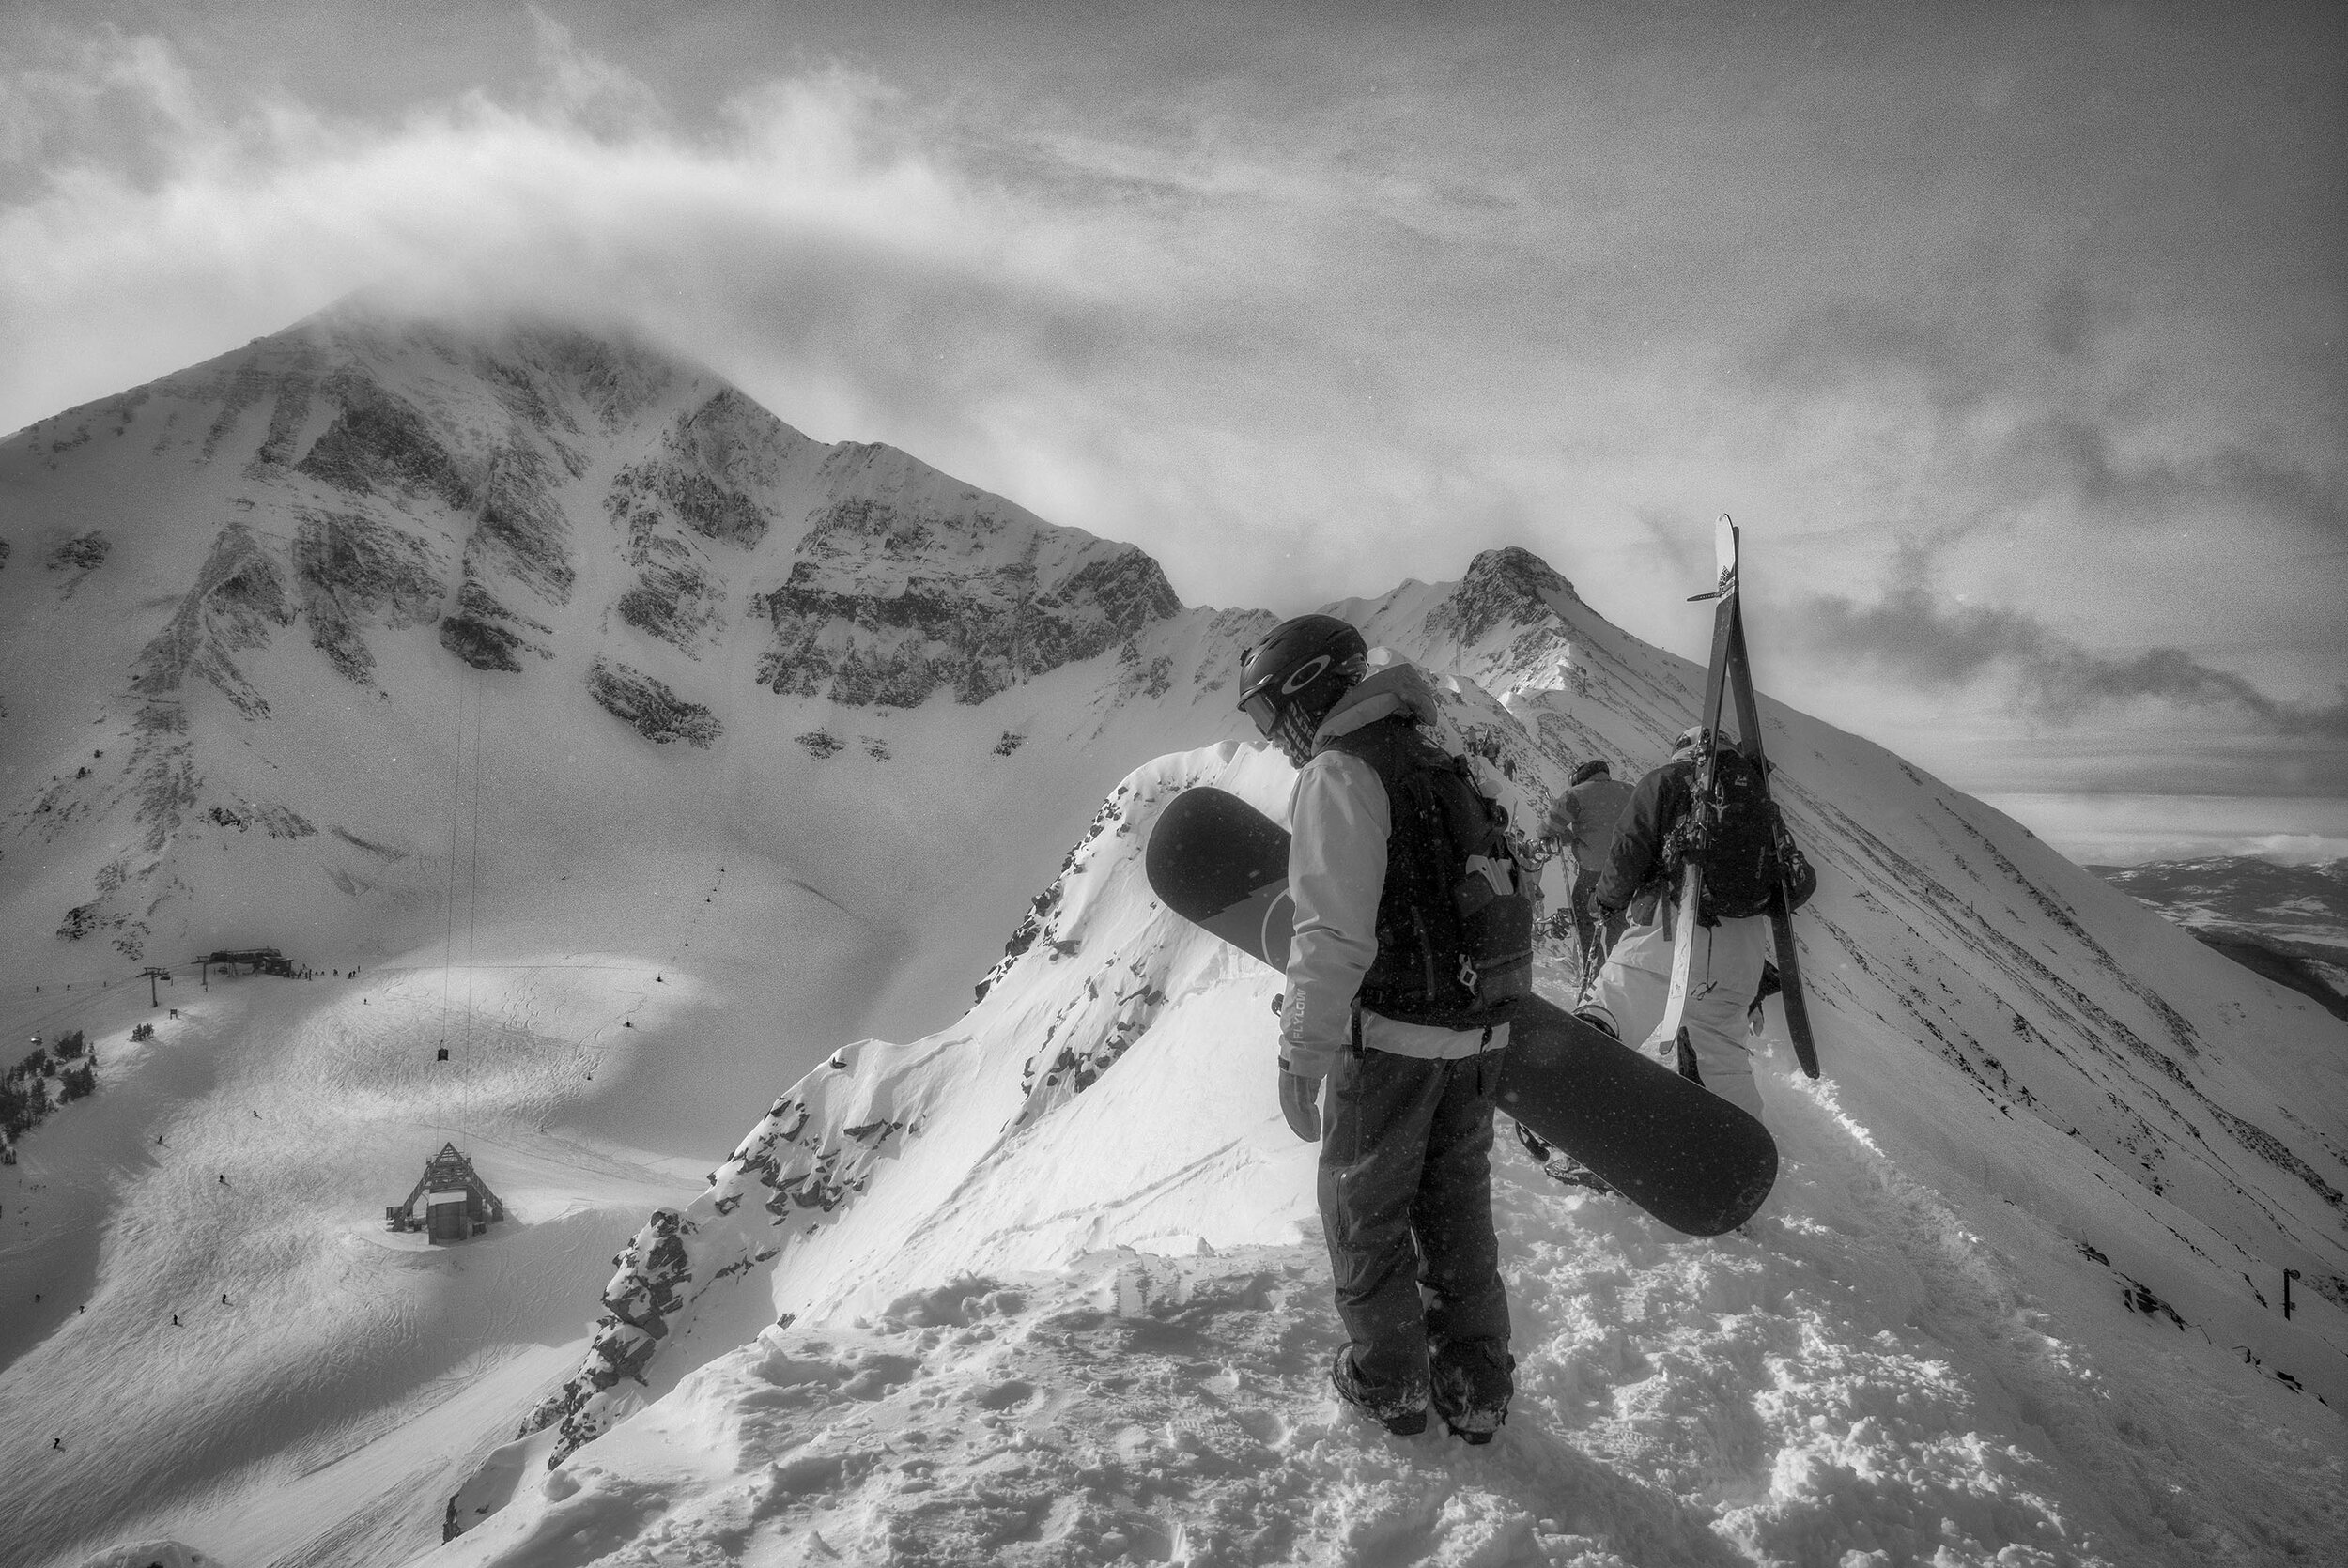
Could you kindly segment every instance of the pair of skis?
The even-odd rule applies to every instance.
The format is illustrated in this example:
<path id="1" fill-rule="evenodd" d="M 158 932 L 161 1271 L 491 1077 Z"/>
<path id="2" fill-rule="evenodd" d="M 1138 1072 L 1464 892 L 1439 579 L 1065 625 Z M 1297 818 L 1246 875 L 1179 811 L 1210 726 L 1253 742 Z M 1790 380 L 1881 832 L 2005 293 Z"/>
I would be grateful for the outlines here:
<path id="1" fill-rule="evenodd" d="M 1710 797 L 1715 780 L 1724 700 L 1733 695 L 1740 746 L 1763 777 L 1766 797 L 1768 774 L 1758 706 L 1753 686 L 1741 619 L 1738 574 L 1738 531 L 1725 514 L 1716 521 L 1717 588 L 1711 592 L 1693 596 L 1690 602 L 1715 601 L 1715 619 L 1702 716 L 1706 741 L 1698 761 L 1693 799 L 1697 809 Z M 1685 1012 L 1690 994 L 1702 880 L 1701 869 L 1692 862 L 1683 869 L 1669 991 L 1662 1019 L 1646 1043 L 1651 1052 L 1669 1042 L 1684 1055 L 1687 1049 Z M 1788 1034 L 1799 1063 L 1807 1077 L 1817 1079 L 1820 1070 L 1801 985 L 1787 888 L 1782 879 L 1770 894 L 1768 915 L 1774 939 L 1775 957 Z"/>

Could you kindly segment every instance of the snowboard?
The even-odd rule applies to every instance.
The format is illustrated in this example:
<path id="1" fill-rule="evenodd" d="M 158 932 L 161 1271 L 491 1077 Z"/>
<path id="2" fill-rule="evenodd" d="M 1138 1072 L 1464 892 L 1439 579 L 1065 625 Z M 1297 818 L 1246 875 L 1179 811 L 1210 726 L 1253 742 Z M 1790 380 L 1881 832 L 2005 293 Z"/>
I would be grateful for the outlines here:
<path id="1" fill-rule="evenodd" d="M 1496 1093 L 1500 1108 L 1547 1142 L 1580 1160 L 1616 1191 L 1668 1226 L 1692 1236 L 1714 1236 L 1734 1228 L 1756 1211 L 1774 1181 L 1778 1161 L 1773 1140 L 1759 1120 L 1540 997 L 1517 1003 Z M 1177 914 L 1278 970 L 1287 967 L 1294 909 L 1287 888 L 1290 834 L 1238 797 L 1202 785 L 1185 791 L 1167 804 L 1151 831 L 1145 857 L 1146 874 L 1157 897 Z"/>
<path id="2" fill-rule="evenodd" d="M 1741 618 L 1739 537 L 1732 519 L 1723 514 L 1716 522 L 1716 588 L 1695 600 L 1715 600 L 1715 622 L 1701 721 L 1708 737 L 1694 779 L 1693 798 L 1700 803 L 1711 793 L 1716 773 L 1722 710 L 1727 699 L 1735 702 L 1740 748 L 1760 770 L 1765 799 L 1769 793 L 1759 711 L 1752 682 Z M 1782 883 L 1771 894 L 1768 910 L 1788 1036 L 1799 1064 L 1809 1078 L 1817 1079 L 1820 1068 L 1802 989 L 1788 895 Z M 1684 1015 L 1691 983 L 1694 919 L 1702 889 L 1700 869 L 1691 864 L 1683 869 L 1669 987 L 1662 1018 L 1643 1049 L 1684 1053 Z"/>

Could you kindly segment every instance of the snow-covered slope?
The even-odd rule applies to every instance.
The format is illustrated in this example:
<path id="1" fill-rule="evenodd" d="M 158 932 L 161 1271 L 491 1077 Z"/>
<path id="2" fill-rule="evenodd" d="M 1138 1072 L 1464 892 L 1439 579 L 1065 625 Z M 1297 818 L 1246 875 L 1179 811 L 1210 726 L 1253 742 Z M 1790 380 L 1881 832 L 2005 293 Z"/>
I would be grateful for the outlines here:
<path id="1" fill-rule="evenodd" d="M 1263 1018 L 1277 979 L 1153 906 L 1137 880 L 1150 818 L 1181 787 L 1207 781 L 1276 807 L 1287 771 L 1258 749 L 1223 747 L 1157 759 L 1121 783 L 1069 862 L 1046 921 L 955 1029 L 904 1047 L 866 1041 L 785 1095 L 695 1201 L 641 1233 L 609 1291 L 614 1312 L 583 1379 L 456 1499 L 466 1536 L 437 1561 L 576 1563 L 722 1542 L 747 1560 L 1069 1561 L 2211 1562 L 2324 1558 L 2343 1529 L 2340 1321 L 2322 1299 L 2288 1322 L 2193 1252 L 2180 1207 L 2133 1183 L 2133 1199 L 2093 1186 L 2093 1146 L 1981 1090 L 1976 1076 L 1857 1014 L 1869 976 L 1843 974 L 1825 990 L 1821 1038 L 1841 1081 L 1808 1084 L 1775 1048 L 1764 1077 L 1788 1174 L 1752 1234 L 1691 1242 L 1610 1200 L 1567 1194 L 1504 1143 L 1500 1202 L 1524 1394 L 1501 1444 L 1477 1455 L 1438 1436 L 1397 1442 L 1337 1414 L 1324 1380 L 1335 1334 L 1312 1214 L 1309 1161 L 1271 1103 Z M 1495 707 L 1468 687 L 1452 708 L 1453 734 L 1468 741 Z"/>
<path id="2" fill-rule="evenodd" d="M 1096 801 L 1124 764 L 1017 758 L 1022 742 L 1087 750 L 1143 694 L 1190 709 L 1216 618 L 1182 609 L 1146 555 L 1036 519 L 887 448 L 813 443 L 712 377 L 633 346 L 546 327 L 468 333 L 384 316 L 359 301 L 150 387 L 37 423 L 1 447 L 0 690 L 9 730 L 0 778 L 8 981 L 97 976 L 222 945 L 273 945 L 330 968 L 493 928 L 558 927 L 624 888 L 683 892 L 718 873 L 701 852 L 729 841 L 773 874 L 770 948 L 865 967 L 854 986 L 804 982 L 771 998 L 785 1015 L 816 995 L 860 992 L 876 1023 L 934 1022 L 987 959 L 966 931 L 1048 876 L 1056 831 L 1024 854 L 981 852 L 1022 844 Z M 857 958 L 826 951 L 826 930 L 854 930 Z M 585 888 L 560 883 L 600 866 L 617 873 Z"/>
<path id="3" fill-rule="evenodd" d="M 102 1080 L 1 1166 L 6 1282 L 0 1514 L 28 1520 L 0 1561 L 63 1562 L 108 1540 L 173 1534 L 231 1562 L 400 1562 L 434 1541 L 453 1494 L 465 1533 L 439 1560 L 1794 1562 L 2317 1560 L 2343 1535 L 2348 1032 L 2048 852 L 2016 824 L 1830 724 L 1769 704 L 1769 751 L 1822 890 L 1800 921 L 1828 1083 L 1804 1084 L 1775 1047 L 1762 1073 L 1787 1174 L 1754 1234 L 1694 1243 L 1499 1159 L 1523 1403 L 1491 1452 L 1389 1440 L 1336 1418 L 1321 1379 L 1331 1336 L 1309 1164 L 1272 1103 L 1268 975 L 1155 908 L 1138 872 L 1151 819 L 1176 789 L 1213 780 L 1278 814 L 1288 769 L 1233 736 L 1231 660 L 1266 616 L 1182 609 L 1134 551 L 1058 530 L 878 449 L 819 447 L 656 356 L 539 331 L 487 338 L 388 325 L 357 311 L 20 437 L 3 452 L 8 793 L 0 833 L 7 1024 L 85 1030 Z M 1692 712 L 1701 672 L 1614 629 L 1535 557 L 1512 550 L 1338 611 L 1444 678 L 1450 736 L 1528 822 L 1578 760 L 1649 767 Z M 446 1135 L 477 1158 L 515 1217 L 476 1242 L 399 1253 L 374 1227 Z M 155 1042 L 135 965 L 268 941 L 324 977 L 175 983 Z M 332 507 L 407 537 L 303 532 Z M 309 587 L 317 558 L 373 562 L 346 577 Z"/>
<path id="4" fill-rule="evenodd" d="M 1769 717 L 1803 839 L 1831 870 L 1807 922 L 1830 1092 L 1769 1075 L 1794 1169 L 1761 1240 L 1770 1269 L 1808 1238 L 1868 1237 L 1867 1246 L 1808 1259 L 1877 1302 L 1755 1382 L 1727 1343 L 1696 1333 L 1644 1431 L 1679 1426 L 1724 1401 L 1746 1416 L 1685 1439 L 1683 1483 L 1726 1539 L 1800 1560 L 1831 1541 L 1982 1559 L 2014 1543 L 2075 1558 L 2167 1547 L 2146 1516 L 2221 1557 L 2267 1530 L 2320 1541 L 2342 1448 L 2337 1143 L 2341 1103 L 2332 1021 L 2203 952 L 2032 844 L 2022 830 L 1828 727 L 1779 710 Z M 664 1530 L 703 1529 L 747 1494 L 780 1537 L 826 1515 L 868 1548 L 902 1549 L 894 1496 L 909 1468 L 871 1458 L 873 1425 L 858 1414 L 812 1418 L 692 1479 L 645 1474 L 633 1429 L 706 1428 L 760 1386 L 733 1382 L 749 1358 L 792 1368 L 846 1317 L 890 1331 L 921 1328 L 930 1289 L 966 1276 L 993 1283 L 1120 1248 L 1182 1257 L 1269 1246 L 1310 1229 L 1309 1172 L 1269 1102 L 1261 1019 L 1275 980 L 1155 908 L 1135 880 L 1149 816 L 1179 787 L 1212 780 L 1275 809 L 1287 772 L 1257 750 L 1162 757 L 1120 784 L 1069 862 L 1040 928 L 956 1028 L 904 1047 L 868 1041 L 786 1094 L 692 1206 L 657 1217 L 622 1259 L 595 1353 L 521 1451 L 568 1464 L 475 1545 L 485 1562 L 574 1519 L 609 1519 L 614 1496 Z M 1452 735 L 1524 809 L 1551 788 L 1556 759 L 1532 741 L 1542 729 L 1638 766 L 1660 752 L 1696 673 L 1610 632 L 1534 561 L 1492 557 L 1455 590 L 1416 587 L 1345 611 L 1453 673 Z M 2241 1406 L 2260 1480 L 2209 1485 L 2186 1510 L 2146 1514 L 2178 1481 L 2125 1464 L 2132 1418 L 2098 1408 L 2097 1379 L 2115 1376 L 2182 1468 L 2199 1405 Z M 1573 1268 L 1520 1274 L 1535 1299 L 1623 1268 L 1620 1237 L 1591 1251 L 1579 1207 L 1518 1171 L 1531 1257 L 1579 1253 Z M 1341 1477 L 1376 1444 L 1330 1434 L 1308 1357 L 1289 1359 L 1252 1420 L 1318 1446 Z M 917 1408 L 993 1399 L 994 1373 L 874 1345 Z M 1704 1317 L 1747 1311 L 1732 1244 L 1679 1243 Z M 1313 1503 L 1311 1471 L 1270 1511 L 1334 1550 L 1361 1530 Z M 1820 1449 L 1817 1403 L 1932 1412 L 1910 1426 L 1878 1413 Z M 1038 1404 L 1065 1426 L 1071 1474 L 1108 1437 L 1068 1398 Z M 2112 957 L 2121 943 L 2159 951 L 2191 1016 Z M 758 1343 L 615 1429 L 718 1347 L 756 1332 Z M 1039 1543 L 1115 1555 L 1058 1514 L 1025 1520 Z M 1421 1522 L 1456 1503 L 1454 1476 L 1397 1507 Z M 1846 1495 L 1851 1475 L 1898 1478 L 1899 1503 Z M 2262 1429 L 2278 1406 L 2305 1407 L 2301 1439 Z M 2299 1316 L 2277 1313 L 2282 1266 L 2301 1271 Z M 1278 1267 L 1317 1282 L 1312 1250 L 1290 1243 Z M 965 1433 L 955 1464 L 981 1469 L 986 1438 Z M 819 1486 L 778 1485 L 766 1462 L 821 1478 Z M 1620 1329 L 1581 1314 L 1577 1330 L 1617 1338 Z M 1562 1405 L 1548 1431 L 1588 1429 Z M 1541 1533 L 1524 1500 L 1508 1530 Z M 1569 1332 L 1550 1347 L 1570 1365 L 1581 1352 Z M 1314 1323 L 1305 1288 L 1290 1331 Z"/>
<path id="5" fill-rule="evenodd" d="M 576 1361 L 611 1243 L 733 1146 L 751 1105 L 861 1033 L 920 1033 L 954 1018 L 1106 788 L 1172 731 L 1203 743 L 1242 724 L 1218 687 L 1253 616 L 1182 609 L 1147 556 L 1041 520 L 886 448 L 812 443 L 707 375 L 629 343 L 548 326 L 464 328 L 398 319 L 358 301 L 149 387 L 40 423 L 0 444 L 0 1026 L 16 1038 L 81 1028 L 98 1049 L 100 1092 L 34 1130 L 0 1176 L 0 1380 L 13 1418 L 0 1436 L 0 1514 L 37 1520 L 0 1552 L 42 1554 L 129 1509 L 189 1498 L 244 1521 L 277 1478 L 436 1407 L 493 1368 L 526 1407 Z M 392 1256 L 363 1238 L 451 1136 L 513 1188 L 529 1299 L 489 1312 L 449 1259 Z M 198 977 L 201 953 L 275 945 L 317 978 Z M 436 1437 L 404 1463 L 462 1474 L 470 1435 L 452 1452 Z M 371 1509 L 405 1489 L 395 1477 L 351 1494 Z"/>

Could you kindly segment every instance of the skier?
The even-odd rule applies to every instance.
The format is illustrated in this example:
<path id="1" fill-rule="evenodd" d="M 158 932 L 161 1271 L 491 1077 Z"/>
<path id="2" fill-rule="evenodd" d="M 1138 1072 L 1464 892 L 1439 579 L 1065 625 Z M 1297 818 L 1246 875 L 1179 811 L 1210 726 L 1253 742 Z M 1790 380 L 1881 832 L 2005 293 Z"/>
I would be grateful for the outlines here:
<path id="1" fill-rule="evenodd" d="M 1427 781 L 1454 765 L 1419 730 L 1438 710 L 1417 669 L 1400 663 L 1368 674 L 1367 643 L 1352 624 L 1321 614 L 1286 621 L 1242 660 L 1240 706 L 1299 770 L 1290 807 L 1290 890 L 1295 908 L 1280 1038 L 1280 1104 L 1293 1131 L 1320 1144 L 1318 1200 L 1331 1258 L 1336 1303 L 1349 1339 L 1333 1362 L 1332 1382 L 1343 1400 L 1402 1437 L 1424 1431 L 1429 1404 L 1467 1441 L 1485 1444 L 1504 1420 L 1513 1389 L 1508 1311 L 1491 1214 L 1489 1157 L 1506 1024 L 1461 1008 L 1453 976 L 1462 954 L 1427 951 L 1408 935 L 1463 923 L 1447 906 L 1462 864 L 1438 813 L 1393 806 L 1439 798 Z M 1329 1082 L 1326 1126 L 1317 1102 Z"/>
<path id="2" fill-rule="evenodd" d="M 1597 904 L 1611 914 L 1624 911 L 1632 924 L 1616 943 L 1578 1013 L 1636 1048 L 1645 1044 L 1662 1018 L 1670 987 L 1675 932 L 1679 919 L 1696 918 L 1688 997 L 1683 1019 L 1689 1049 L 1681 1053 L 1674 1041 L 1654 1042 L 1657 1050 L 1708 1089 L 1760 1118 L 1763 1107 L 1745 1038 L 1748 1007 L 1760 992 L 1772 934 L 1766 915 L 1704 919 L 1707 912 L 1679 910 L 1677 873 L 1667 841 L 1692 809 L 1695 775 L 1709 736 L 1700 724 L 1683 732 L 1670 760 L 1640 779 L 1618 824 L 1610 864 L 1595 893 Z M 1719 832 L 1741 830 L 1743 824 L 1725 824 Z M 1807 896 L 1807 888 L 1797 888 L 1795 903 Z"/>
<path id="3" fill-rule="evenodd" d="M 1590 760 L 1572 770 L 1568 790 L 1558 797 L 1545 823 L 1545 838 L 1571 853 L 1568 911 L 1580 952 L 1584 992 L 1625 927 L 1619 912 L 1602 915 L 1595 908 L 1595 893 L 1609 859 L 1618 820 L 1632 792 L 1631 787 L 1611 777 L 1611 764 L 1602 758 Z"/>

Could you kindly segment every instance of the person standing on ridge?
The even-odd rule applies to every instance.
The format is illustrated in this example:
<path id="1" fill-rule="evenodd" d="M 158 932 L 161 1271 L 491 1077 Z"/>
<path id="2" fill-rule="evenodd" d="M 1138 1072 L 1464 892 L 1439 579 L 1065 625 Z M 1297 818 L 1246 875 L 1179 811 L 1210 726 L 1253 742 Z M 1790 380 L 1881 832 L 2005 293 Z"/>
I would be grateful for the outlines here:
<path id="1" fill-rule="evenodd" d="M 1688 995 L 1682 1020 L 1689 1048 L 1683 1053 L 1674 1042 L 1658 1042 L 1656 1049 L 1685 1074 L 1759 1119 L 1763 1105 L 1745 1040 L 1748 1010 L 1760 992 L 1772 935 L 1767 915 L 1716 916 L 1709 886 L 1698 912 L 1678 908 L 1680 863 L 1674 852 L 1674 831 L 1688 821 L 1693 808 L 1696 776 L 1708 736 L 1701 724 L 1682 732 L 1669 761 L 1641 777 L 1619 822 L 1607 869 L 1595 892 L 1595 902 L 1610 915 L 1626 912 L 1631 924 L 1613 949 L 1577 1012 L 1635 1048 L 1644 1046 L 1662 1020 L 1669 992 L 1677 921 L 1696 919 Z M 1718 768 L 1733 767 L 1733 746 L 1723 740 Z M 1797 907 L 1815 885 L 1814 873 L 1808 884 L 1790 889 Z"/>
<path id="2" fill-rule="evenodd" d="M 1279 1100 L 1297 1135 L 1320 1143 L 1318 1201 L 1331 1259 L 1336 1304 L 1347 1334 L 1330 1373 L 1339 1397 L 1401 1437 L 1423 1432 L 1429 1405 L 1469 1443 L 1487 1443 L 1504 1420 L 1513 1391 L 1510 1323 L 1490 1201 L 1493 1109 L 1512 997 L 1530 989 L 1530 907 L 1493 807 L 1475 788 L 1465 763 L 1434 746 L 1421 730 L 1439 712 L 1420 671 L 1398 662 L 1370 674 L 1367 643 L 1353 625 L 1323 614 L 1285 621 L 1242 659 L 1240 707 L 1299 770 L 1290 806 L 1289 887 L 1295 913 L 1281 1012 Z M 1505 934 L 1509 904 L 1521 913 L 1522 943 Z M 1326 1126 L 1319 1100 L 1328 1082 Z"/>
<path id="3" fill-rule="evenodd" d="M 1595 905 L 1595 893 L 1609 860 L 1618 821 L 1632 793 L 1632 787 L 1613 778 L 1608 761 L 1597 758 L 1578 765 L 1570 775 L 1569 788 L 1556 799 L 1544 825 L 1545 837 L 1571 853 L 1568 910 L 1580 957 L 1583 988 L 1585 994 L 1615 942 L 1621 938 L 1625 923 L 1620 912 L 1600 913 Z"/>

